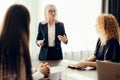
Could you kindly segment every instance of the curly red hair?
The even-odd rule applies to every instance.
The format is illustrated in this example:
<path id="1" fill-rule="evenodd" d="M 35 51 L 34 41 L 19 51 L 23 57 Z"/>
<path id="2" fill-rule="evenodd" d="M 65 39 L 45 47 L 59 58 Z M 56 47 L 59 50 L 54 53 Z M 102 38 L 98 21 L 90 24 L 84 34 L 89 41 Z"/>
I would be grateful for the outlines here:
<path id="1" fill-rule="evenodd" d="M 107 40 L 111 38 L 115 38 L 119 40 L 120 35 L 119 32 L 119 24 L 115 17 L 111 14 L 100 14 L 102 15 L 98 16 L 97 21 L 98 26 L 100 26 L 99 30 L 100 29 L 104 29 L 101 31 L 105 31 L 104 32 L 104 34 L 102 34 L 102 32 L 100 34 L 104 39 L 103 40 L 105 41 L 100 40 L 104 43 L 106 43 Z"/>

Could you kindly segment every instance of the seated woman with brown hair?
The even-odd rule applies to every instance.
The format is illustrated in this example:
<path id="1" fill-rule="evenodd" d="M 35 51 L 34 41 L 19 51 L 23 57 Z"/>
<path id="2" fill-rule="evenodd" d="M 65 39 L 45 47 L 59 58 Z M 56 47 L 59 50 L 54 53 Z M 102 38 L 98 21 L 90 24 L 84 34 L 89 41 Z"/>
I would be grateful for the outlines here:
<path id="1" fill-rule="evenodd" d="M 31 67 L 32 69 L 31 62 L 29 48 L 29 40 L 30 36 L 29 32 L 30 32 L 29 28 L 30 22 L 30 15 L 28 9 L 22 5 L 17 4 L 13 4 L 15 5 L 10 6 L 8 10 L 7 11 L 3 25 L 2 31 L 0 37 L 0 80 L 34 80 L 32 79 L 37 80 L 44 75 L 49 75 L 50 71 L 49 66 L 47 63 L 43 64 L 40 65 L 37 70 L 32 76 L 32 74 Z M 36 75 L 39 75 L 39 77 L 37 76 L 36 78 Z"/>

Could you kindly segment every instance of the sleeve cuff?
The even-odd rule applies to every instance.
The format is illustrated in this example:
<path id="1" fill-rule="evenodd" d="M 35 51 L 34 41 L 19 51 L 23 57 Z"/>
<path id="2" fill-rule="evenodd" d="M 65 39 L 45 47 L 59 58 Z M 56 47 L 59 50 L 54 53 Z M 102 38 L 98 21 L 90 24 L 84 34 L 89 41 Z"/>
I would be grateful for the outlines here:
<path id="1" fill-rule="evenodd" d="M 33 80 L 38 80 L 44 77 L 45 76 L 41 73 L 37 71 L 38 72 L 36 72 L 32 74 Z"/>

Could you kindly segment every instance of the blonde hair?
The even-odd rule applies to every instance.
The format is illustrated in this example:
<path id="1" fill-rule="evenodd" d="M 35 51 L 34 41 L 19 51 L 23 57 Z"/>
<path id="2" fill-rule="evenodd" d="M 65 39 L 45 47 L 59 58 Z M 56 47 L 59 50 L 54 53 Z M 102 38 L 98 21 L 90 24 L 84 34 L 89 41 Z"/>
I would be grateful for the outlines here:
<path id="1" fill-rule="evenodd" d="M 103 30 L 105 33 L 104 35 L 101 30 L 100 36 L 100 40 L 101 39 L 102 43 L 106 44 L 107 40 L 108 40 L 112 38 L 116 38 L 118 41 L 120 36 L 119 30 L 120 32 L 119 25 L 119 24 L 116 19 L 112 14 L 100 14 L 102 15 L 98 16 L 97 20 L 97 24 L 101 27 L 98 29 L 103 29 Z M 97 25 L 97 27 L 98 27 L 98 26 Z M 101 37 L 102 37 L 103 38 L 101 38 Z"/>
<path id="2" fill-rule="evenodd" d="M 46 5 L 44 12 L 44 14 L 45 20 L 41 23 L 45 24 L 49 22 L 49 16 L 48 18 L 49 11 L 53 6 L 56 10 L 56 6 L 52 4 L 47 4 L 49 5 Z M 57 18 L 57 14 L 56 12 L 56 17 L 55 22 L 58 22 Z"/>

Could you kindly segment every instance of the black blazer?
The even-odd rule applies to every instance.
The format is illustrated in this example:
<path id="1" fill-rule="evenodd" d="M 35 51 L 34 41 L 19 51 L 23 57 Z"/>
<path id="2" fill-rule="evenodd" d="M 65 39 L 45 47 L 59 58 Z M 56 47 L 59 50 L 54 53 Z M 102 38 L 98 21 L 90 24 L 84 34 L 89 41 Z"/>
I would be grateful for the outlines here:
<path id="1" fill-rule="evenodd" d="M 44 46 L 41 46 L 41 48 L 39 54 L 39 60 L 46 60 L 46 58 L 48 51 L 48 24 L 47 23 L 45 24 L 39 23 L 39 25 L 37 38 L 36 42 L 38 40 L 44 40 L 42 39 L 46 40 L 44 42 Z M 63 59 L 62 51 L 61 46 L 61 41 L 59 41 L 57 37 L 59 35 L 63 35 L 61 36 L 66 35 L 64 27 L 64 24 L 62 22 L 59 22 L 55 23 L 55 48 L 57 49 L 57 53 L 60 55 L 58 56 L 57 57 L 58 60 Z"/>

